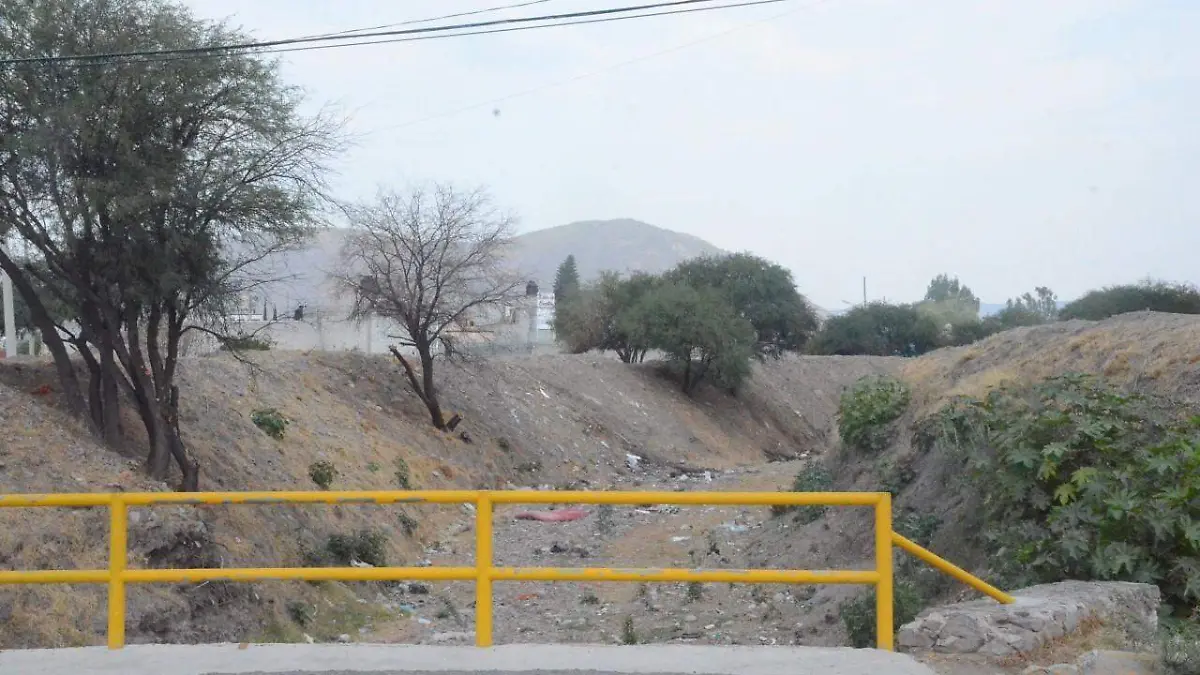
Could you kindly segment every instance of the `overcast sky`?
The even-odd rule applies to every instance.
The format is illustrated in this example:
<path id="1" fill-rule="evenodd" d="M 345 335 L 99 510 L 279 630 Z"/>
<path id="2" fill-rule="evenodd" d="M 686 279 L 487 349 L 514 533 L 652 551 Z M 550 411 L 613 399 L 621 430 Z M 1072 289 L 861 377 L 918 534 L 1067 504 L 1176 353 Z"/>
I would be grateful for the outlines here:
<path id="1" fill-rule="evenodd" d="M 336 103 L 361 140 L 344 160 L 336 185 L 343 197 L 369 197 L 378 185 L 437 179 L 490 187 L 497 199 L 520 214 L 522 231 L 580 220 L 629 217 L 703 238 L 727 250 L 748 250 L 790 266 L 803 293 L 831 310 L 861 299 L 864 274 L 871 299 L 916 300 L 939 271 L 958 275 L 986 302 L 998 302 L 1038 285 L 1049 285 L 1067 300 L 1092 287 L 1148 277 L 1200 282 L 1200 192 L 1193 189 L 1200 170 L 1200 0 L 792 0 L 762 7 L 474 37 L 287 54 L 283 73 L 319 103 Z M 263 39 L 378 25 L 504 4 L 510 0 L 186 0 L 202 17 L 230 19 Z M 490 17 L 579 10 L 638 3 L 623 0 L 556 0 Z"/>

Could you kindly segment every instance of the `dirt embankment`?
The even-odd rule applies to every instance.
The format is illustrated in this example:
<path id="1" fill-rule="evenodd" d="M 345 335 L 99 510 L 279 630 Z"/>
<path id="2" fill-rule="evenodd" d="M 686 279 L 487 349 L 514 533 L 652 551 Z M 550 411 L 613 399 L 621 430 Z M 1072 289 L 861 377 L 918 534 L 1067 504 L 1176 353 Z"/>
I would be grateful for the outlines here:
<path id="1" fill-rule="evenodd" d="M 933 550 L 986 575 L 987 562 L 969 543 L 970 519 L 953 462 L 935 453 L 917 453 L 911 446 L 911 425 L 955 394 L 982 394 L 993 385 L 1071 371 L 1097 372 L 1134 389 L 1157 391 L 1191 405 L 1200 399 L 1200 318 L 1139 313 L 1095 324 L 1071 322 L 1004 333 L 972 346 L 939 351 L 914 360 L 837 357 L 793 358 L 760 366 L 751 385 L 734 400 L 712 391 L 690 401 L 650 366 L 630 367 L 600 355 L 500 359 L 442 371 L 442 391 L 448 411 L 463 414 L 465 437 L 436 433 L 388 359 L 349 354 L 264 353 L 256 371 L 226 357 L 189 360 L 182 369 L 184 436 L 203 461 L 205 489 L 313 489 L 308 466 L 322 459 L 337 468 L 336 489 L 398 488 L 398 463 L 403 460 L 414 488 L 580 488 L 766 490 L 786 488 L 807 459 L 826 452 L 838 489 L 878 489 L 883 474 L 903 465 L 908 477 L 896 504 L 942 520 L 930 543 Z M 507 583 L 496 585 L 499 642 L 614 642 L 624 639 L 729 644 L 847 645 L 836 607 L 859 588 Z M 771 516 L 766 509 L 683 509 L 614 509 L 568 523 L 514 521 L 508 508 L 497 516 L 496 561 L 502 565 L 763 567 L 809 569 L 871 567 L 870 514 L 837 508 L 810 525 Z M 177 587 L 139 586 L 131 591 L 129 629 L 133 641 L 334 640 L 465 642 L 472 638 L 471 584 L 207 584 Z M 300 565 L 325 549 L 328 537 L 371 528 L 384 533 L 389 564 L 469 564 L 473 554 L 472 514 L 452 507 L 280 507 L 140 510 L 132 515 L 131 566 Z M 98 447 L 54 408 L 54 395 L 31 394 L 54 379 L 49 369 L 6 363 L 0 374 L 0 492 L 167 490 L 140 475 L 138 434 L 133 433 L 125 455 Z M 0 646 L 54 646 L 100 643 L 103 632 L 104 593 L 98 588 L 49 586 L 0 590 Z M 44 512 L 0 512 L 0 567 L 14 569 L 104 566 L 104 515 L 83 510 Z M 842 389 L 866 374 L 895 373 L 913 388 L 913 401 L 890 448 L 872 458 L 846 453 L 837 446 L 835 412 Z M 252 410 L 276 407 L 292 420 L 283 441 L 271 440 L 249 421 Z M 629 454 L 642 458 L 634 470 L 626 462 Z"/>
<path id="2" fill-rule="evenodd" d="M 201 460 L 205 490 L 314 489 L 308 467 L 321 459 L 336 467 L 335 489 L 397 489 L 401 463 L 415 488 L 598 487 L 649 484 L 672 475 L 739 470 L 824 450 L 840 390 L 859 376 L 895 367 L 889 359 L 790 359 L 765 364 L 737 400 L 714 392 L 689 401 L 650 366 L 631 367 L 602 356 L 559 356 L 491 361 L 443 369 L 441 390 L 448 410 L 465 416 L 458 436 L 435 432 L 388 358 L 346 354 L 280 352 L 257 355 L 257 369 L 223 356 L 190 360 L 181 365 L 184 437 Z M 165 567 L 296 566 L 325 551 L 328 536 L 373 529 L 385 534 L 388 562 L 411 564 L 434 558 L 469 559 L 470 547 L 453 545 L 466 514 L 451 508 L 292 507 L 138 508 L 131 512 L 131 566 Z M 131 641 L 284 640 L 377 634 L 387 625 L 398 640 L 408 633 L 393 626 L 416 626 L 415 640 L 459 624 L 444 607 L 429 618 L 413 615 L 428 597 L 395 598 L 404 585 L 208 584 L 131 588 L 128 626 Z M 10 362 L 0 364 L 0 487 L 6 493 L 166 490 L 140 473 L 141 443 L 135 418 L 128 418 L 129 443 L 122 453 L 98 447 L 79 426 L 56 410 L 53 371 L 37 364 Z M 9 569 L 92 568 L 105 566 L 105 515 L 97 510 L 52 510 L 0 512 L 0 567 Z M 102 641 L 104 596 L 102 588 L 49 586 L 0 589 L 0 647 L 94 645 Z M 272 440 L 251 423 L 252 411 L 275 407 L 292 421 L 283 440 Z M 642 458 L 635 472 L 626 465 L 629 453 Z"/>

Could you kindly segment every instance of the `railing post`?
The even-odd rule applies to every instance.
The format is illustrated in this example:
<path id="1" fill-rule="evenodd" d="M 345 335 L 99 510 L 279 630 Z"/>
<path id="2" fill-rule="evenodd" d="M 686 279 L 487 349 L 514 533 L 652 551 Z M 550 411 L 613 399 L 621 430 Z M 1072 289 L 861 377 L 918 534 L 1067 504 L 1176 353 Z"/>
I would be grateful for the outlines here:
<path id="1" fill-rule="evenodd" d="M 481 647 L 490 647 L 493 643 L 493 599 L 492 584 L 493 562 L 493 503 L 489 493 L 482 492 L 476 502 L 476 567 L 477 571 L 476 584 L 476 646 Z"/>
<path id="2" fill-rule="evenodd" d="M 892 534 L 892 513 L 891 494 L 882 493 L 875 507 L 875 533 L 876 569 L 880 577 L 876 587 L 877 643 L 878 649 L 890 651 L 894 649 L 894 625 L 893 608 L 894 584 Z"/>
<path id="3" fill-rule="evenodd" d="M 109 505 L 110 517 L 109 577 L 108 590 L 108 620 L 107 639 L 109 649 L 121 649 L 125 642 L 126 587 L 124 577 L 127 561 L 127 505 L 120 496 L 114 496 Z"/>

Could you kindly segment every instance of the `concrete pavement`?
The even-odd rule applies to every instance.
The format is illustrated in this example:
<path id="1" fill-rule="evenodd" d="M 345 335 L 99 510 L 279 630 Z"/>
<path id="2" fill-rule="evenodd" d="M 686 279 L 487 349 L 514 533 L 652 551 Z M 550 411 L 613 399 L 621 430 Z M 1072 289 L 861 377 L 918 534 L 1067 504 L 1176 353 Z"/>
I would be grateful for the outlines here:
<path id="1" fill-rule="evenodd" d="M 489 649 L 400 645 L 251 645 L 243 649 L 236 645 L 142 645 L 115 651 L 99 648 L 44 650 L 19 650 L 0 652 L 0 674 L 41 675 L 292 675 L 300 674 L 351 675 L 496 675 L 519 672 L 528 675 L 718 675 L 934 675 L 932 671 L 907 656 L 873 650 L 833 649 L 790 647 L 637 646 L 508 645 Z"/>

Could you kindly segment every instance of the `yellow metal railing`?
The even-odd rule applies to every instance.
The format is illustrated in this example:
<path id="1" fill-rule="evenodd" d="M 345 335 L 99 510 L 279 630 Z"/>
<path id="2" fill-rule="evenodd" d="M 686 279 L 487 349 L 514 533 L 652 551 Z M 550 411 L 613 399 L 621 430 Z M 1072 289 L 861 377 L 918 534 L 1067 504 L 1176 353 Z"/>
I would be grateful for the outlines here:
<path id="1" fill-rule="evenodd" d="M 1011 603 L 1013 598 L 892 531 L 891 495 L 887 493 L 698 492 L 379 491 L 331 492 L 127 493 L 0 495 L 0 507 L 108 507 L 110 516 L 108 569 L 86 570 L 0 571 L 0 584 L 108 584 L 108 647 L 119 650 L 125 643 L 126 584 L 133 583 L 191 583 L 207 581 L 305 580 L 310 581 L 373 581 L 392 580 L 475 581 L 476 590 L 476 642 L 481 648 L 493 645 L 493 581 L 729 582 L 811 584 L 868 584 L 876 586 L 877 648 L 893 650 L 893 545 L 899 546 L 927 563 L 1000 602 Z M 871 506 L 875 508 L 875 570 L 721 570 L 507 567 L 493 566 L 493 509 L 496 504 L 602 504 L 630 506 L 652 504 L 726 506 Z M 128 508 L 160 505 L 311 504 L 475 504 L 476 554 L 474 567 L 131 569 L 127 567 Z"/>

